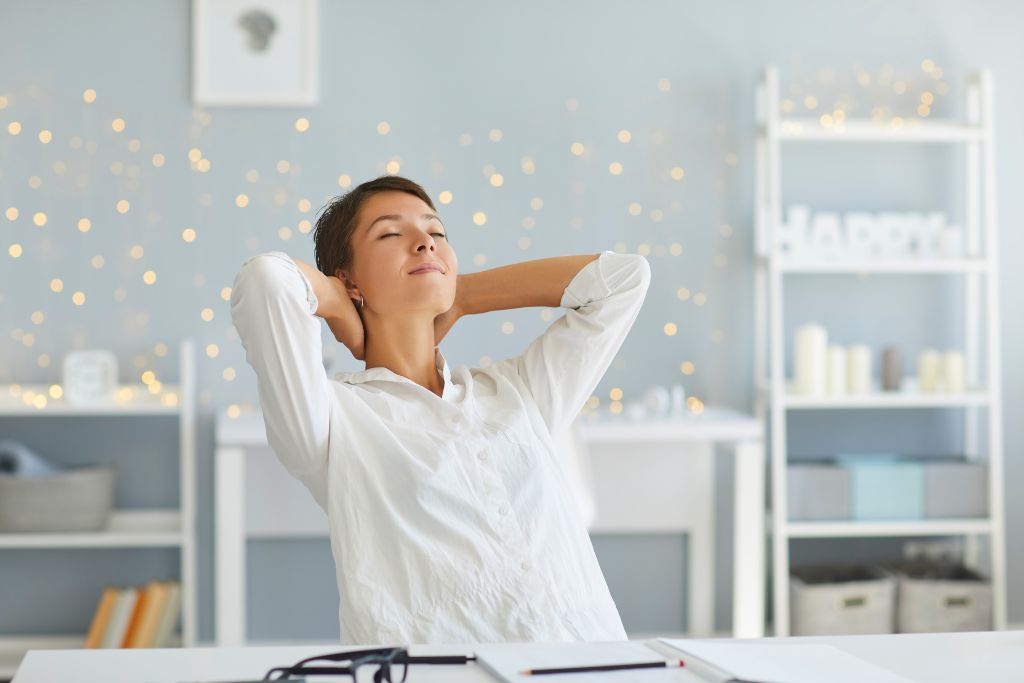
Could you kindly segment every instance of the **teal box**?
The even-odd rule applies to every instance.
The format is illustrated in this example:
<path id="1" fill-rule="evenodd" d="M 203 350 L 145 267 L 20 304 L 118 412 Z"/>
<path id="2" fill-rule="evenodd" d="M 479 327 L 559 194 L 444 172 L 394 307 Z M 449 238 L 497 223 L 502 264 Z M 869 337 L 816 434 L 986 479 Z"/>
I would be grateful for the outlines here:
<path id="1" fill-rule="evenodd" d="M 836 459 L 849 470 L 851 519 L 861 521 L 915 520 L 924 519 L 924 496 L 925 484 L 924 467 L 921 462 L 894 454 L 840 454 Z"/>

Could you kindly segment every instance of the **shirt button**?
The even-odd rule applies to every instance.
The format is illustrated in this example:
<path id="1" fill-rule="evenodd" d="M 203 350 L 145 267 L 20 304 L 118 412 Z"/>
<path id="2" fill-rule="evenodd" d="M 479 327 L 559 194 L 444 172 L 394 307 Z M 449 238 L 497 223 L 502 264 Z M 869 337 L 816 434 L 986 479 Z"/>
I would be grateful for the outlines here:
<path id="1" fill-rule="evenodd" d="M 488 455 L 489 454 L 485 451 L 481 451 L 477 454 L 478 458 L 482 461 L 487 459 Z"/>
<path id="2" fill-rule="evenodd" d="M 532 567 L 529 561 L 523 561 L 521 564 L 522 569 L 524 570 L 528 570 Z"/>
<path id="3" fill-rule="evenodd" d="M 505 515 L 508 511 L 508 506 L 503 504 L 499 507 L 499 512 L 501 515 Z"/>

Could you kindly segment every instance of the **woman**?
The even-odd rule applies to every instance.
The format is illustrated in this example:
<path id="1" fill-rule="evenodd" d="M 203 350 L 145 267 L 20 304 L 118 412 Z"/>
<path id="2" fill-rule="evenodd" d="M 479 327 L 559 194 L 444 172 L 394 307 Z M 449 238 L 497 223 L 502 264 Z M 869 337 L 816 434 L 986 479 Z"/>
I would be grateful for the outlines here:
<path id="1" fill-rule="evenodd" d="M 236 276 L 231 295 L 231 316 L 255 373 L 269 443 L 288 471 L 304 483 L 327 514 L 340 596 L 339 618 L 343 644 L 393 644 L 626 639 L 552 437 L 571 423 L 607 369 L 638 314 L 650 281 L 649 265 L 642 256 L 612 253 L 540 259 L 462 275 L 446 229 L 422 186 L 399 176 L 384 176 L 361 185 L 328 205 L 314 228 L 316 268 L 278 251 L 249 258 Z M 481 368 L 449 368 L 437 345 L 460 316 L 528 306 L 564 307 L 568 310 L 519 355 Z M 324 318 L 337 339 L 367 364 L 365 370 L 327 377 L 322 362 L 320 326 L 314 317 Z"/>

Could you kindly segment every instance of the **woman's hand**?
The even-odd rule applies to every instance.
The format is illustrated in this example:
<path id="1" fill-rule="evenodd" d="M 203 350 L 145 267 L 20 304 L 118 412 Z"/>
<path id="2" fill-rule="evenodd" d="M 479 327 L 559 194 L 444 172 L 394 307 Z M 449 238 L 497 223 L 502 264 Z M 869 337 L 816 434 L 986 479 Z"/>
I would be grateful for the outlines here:
<path id="1" fill-rule="evenodd" d="M 349 348 L 356 360 L 364 360 L 365 352 L 365 333 L 361 317 L 354 303 L 350 298 L 341 280 L 336 276 L 327 276 L 312 265 L 292 256 L 293 260 L 309 281 L 318 300 L 318 307 L 315 315 L 325 319 L 335 338 Z"/>

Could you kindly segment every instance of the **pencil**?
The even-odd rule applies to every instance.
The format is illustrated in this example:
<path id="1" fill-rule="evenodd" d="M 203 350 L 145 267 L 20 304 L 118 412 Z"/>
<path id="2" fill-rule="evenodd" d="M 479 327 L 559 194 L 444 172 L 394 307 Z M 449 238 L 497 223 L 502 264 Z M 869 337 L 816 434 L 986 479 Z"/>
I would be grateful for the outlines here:
<path id="1" fill-rule="evenodd" d="M 652 668 L 681 667 L 685 666 L 684 660 L 665 661 L 621 664 L 581 666 L 576 667 L 531 669 L 520 671 L 521 675 L 535 675 L 603 671 L 607 671 L 629 669 Z"/>

